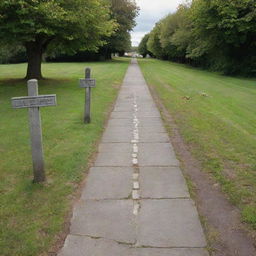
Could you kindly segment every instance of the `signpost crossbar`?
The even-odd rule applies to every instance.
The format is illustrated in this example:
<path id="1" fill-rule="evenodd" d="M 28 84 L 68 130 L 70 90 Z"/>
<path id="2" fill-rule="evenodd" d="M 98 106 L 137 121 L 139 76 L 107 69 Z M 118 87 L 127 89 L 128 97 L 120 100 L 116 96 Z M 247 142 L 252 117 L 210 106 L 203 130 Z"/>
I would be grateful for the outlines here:
<path id="1" fill-rule="evenodd" d="M 56 99 L 56 95 L 54 94 L 52 95 L 45 95 L 33 96 L 17 97 L 13 97 L 12 100 L 12 107 L 15 108 L 24 108 L 37 107 L 41 107 L 56 106 L 57 104 Z"/>
<path id="2" fill-rule="evenodd" d="M 96 87 L 96 80 L 94 79 L 80 79 L 79 84 L 81 88 L 94 87 Z"/>

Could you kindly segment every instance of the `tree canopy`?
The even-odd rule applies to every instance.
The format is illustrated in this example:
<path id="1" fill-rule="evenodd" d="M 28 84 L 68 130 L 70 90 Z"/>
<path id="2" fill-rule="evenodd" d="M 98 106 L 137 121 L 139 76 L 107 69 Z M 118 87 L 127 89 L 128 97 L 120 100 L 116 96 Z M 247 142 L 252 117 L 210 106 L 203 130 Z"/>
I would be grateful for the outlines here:
<path id="1" fill-rule="evenodd" d="M 50 47 L 58 48 L 68 52 L 80 50 L 95 50 L 104 43 L 103 38 L 111 35 L 117 27 L 113 19 L 111 19 L 109 5 L 107 0 L 43 0 L 6 0 L 0 2 L 0 37 L 1 41 L 12 42 L 18 43 L 26 47 L 28 62 L 27 78 L 41 78 L 41 68 L 42 54 Z"/>
<path id="2" fill-rule="evenodd" d="M 107 58 L 111 58 L 111 53 L 117 53 L 115 52 L 123 53 L 131 48 L 131 40 L 130 33 L 136 24 L 135 19 L 137 17 L 139 9 L 134 0 L 108 0 L 110 4 L 111 14 L 111 18 L 117 22 L 118 27 L 114 33 L 108 38 L 106 38 L 107 44 L 102 47 L 100 51 Z"/>
<path id="3" fill-rule="evenodd" d="M 147 45 L 148 40 L 149 38 L 149 34 L 146 34 L 142 39 L 138 47 L 138 51 L 140 55 L 141 54 L 143 57 L 144 58 L 148 55 L 152 55 L 152 53 L 148 50 Z"/>
<path id="4" fill-rule="evenodd" d="M 153 30 L 150 32 L 147 44 L 147 49 L 153 53 L 157 58 L 167 59 L 191 64 L 202 67 L 220 71 L 227 74 L 237 74 L 256 75 L 256 0 L 194 0 L 186 4 L 180 5 L 176 12 L 167 16 L 158 22 Z"/>

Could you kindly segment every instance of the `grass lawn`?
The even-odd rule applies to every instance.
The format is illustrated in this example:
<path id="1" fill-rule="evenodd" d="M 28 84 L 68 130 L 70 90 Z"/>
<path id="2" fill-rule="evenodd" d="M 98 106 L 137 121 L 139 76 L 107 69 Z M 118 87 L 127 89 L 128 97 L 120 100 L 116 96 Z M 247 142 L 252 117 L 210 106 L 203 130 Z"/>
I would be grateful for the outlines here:
<path id="1" fill-rule="evenodd" d="M 222 186 L 222 188 L 227 194 L 232 202 L 238 206 L 242 211 L 243 220 L 251 224 L 256 230 L 256 79 L 246 79 L 223 76 L 218 74 L 200 70 L 179 64 L 151 59 L 144 59 L 139 61 L 142 70 L 147 81 L 155 90 L 160 98 L 175 120 L 186 143 L 190 145 L 193 153 L 201 162 L 204 170 L 211 173 Z"/>
<path id="2" fill-rule="evenodd" d="M 47 184 L 43 185 L 32 184 L 32 177 L 31 158 L 27 109 L 12 109 L 10 98 L 17 96 L 27 96 L 26 82 L 17 79 L 24 77 L 26 64 L 6 65 L 0 65 L 0 256 L 16 256 L 45 255 L 58 238 L 58 234 L 63 230 L 64 221 L 69 212 L 76 189 L 83 178 L 87 169 L 90 156 L 96 151 L 96 145 L 103 131 L 104 125 L 128 66 L 129 60 L 120 58 L 113 61 L 98 63 L 73 63 L 43 64 L 43 75 L 49 79 L 39 82 L 39 94 L 57 94 L 58 107 L 41 108 L 45 162 L 46 166 Z M 92 77 L 97 79 L 97 87 L 92 89 L 92 122 L 89 126 L 83 124 L 84 95 L 86 90 L 78 88 L 78 78 L 84 77 L 84 69 L 87 65 L 92 68 Z"/>

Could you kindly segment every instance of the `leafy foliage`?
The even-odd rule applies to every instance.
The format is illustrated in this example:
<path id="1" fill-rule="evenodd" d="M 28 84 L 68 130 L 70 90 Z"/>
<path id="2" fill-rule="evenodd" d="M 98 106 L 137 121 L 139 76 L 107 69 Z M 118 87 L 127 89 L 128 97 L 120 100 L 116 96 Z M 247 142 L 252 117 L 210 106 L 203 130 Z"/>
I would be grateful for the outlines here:
<path id="1" fill-rule="evenodd" d="M 148 42 L 147 43 L 147 47 L 150 52 L 152 52 L 153 55 L 158 58 L 162 58 L 164 59 L 165 57 L 163 49 L 161 45 L 160 37 L 161 29 L 161 24 L 163 23 L 157 23 L 154 28 L 151 32 L 149 36 Z"/>
<path id="2" fill-rule="evenodd" d="M 26 56 L 24 47 L 14 44 L 15 45 L 9 44 L 0 44 L 0 64 L 14 63 L 21 62 L 25 62 L 26 60 Z"/>
<path id="3" fill-rule="evenodd" d="M 65 50 L 77 50 L 77 48 L 90 49 L 96 49 L 96 47 L 102 44 L 101 35 L 110 35 L 113 29 L 113 22 L 109 18 L 109 11 L 105 1 L 99 0 L 61 0 L 63 1 L 49 0 L 44 1 L 36 0 L 20 0 L 16 1 L 6 0 L 0 3 L 0 36 L 1 40 L 10 41 L 14 41 L 19 40 L 22 44 L 26 44 L 27 42 L 34 41 L 39 37 L 43 43 L 49 41 L 53 41 L 64 46 L 68 46 Z"/>
<path id="4" fill-rule="evenodd" d="M 42 55 L 50 45 L 53 48 L 59 48 L 63 51 L 74 52 L 80 49 L 87 50 L 95 50 L 105 42 L 102 39 L 103 36 L 110 36 L 113 31 L 116 27 L 115 22 L 110 17 L 110 13 L 108 3 L 104 0 L 63 0 L 59 1 L 55 0 L 15 0 L 6 0 L 0 2 L 0 37 L 1 41 L 12 42 L 18 42 L 26 47 L 30 64 L 38 65 L 42 60 Z M 36 74 L 40 79 L 40 74 Z"/>
<path id="5" fill-rule="evenodd" d="M 230 0 L 225 1 L 215 0 L 208 1 L 202 0 L 198 0 L 193 2 L 191 9 L 191 20 L 193 24 L 193 32 L 194 36 L 204 47 L 200 47 L 199 44 L 192 47 L 190 47 L 190 57 L 193 58 L 195 53 L 198 53 L 212 60 L 208 65 L 218 70 L 224 70 L 225 73 L 241 73 L 245 72 L 249 74 L 256 74 L 256 66 L 255 62 L 256 56 L 256 46 L 255 42 L 256 36 L 256 2 L 253 0 L 238 0 L 234 1 Z"/>
<path id="6" fill-rule="evenodd" d="M 195 0 L 190 3 L 180 5 L 176 13 L 169 15 L 156 24 L 155 28 L 151 31 L 147 45 L 149 50 L 158 58 L 167 59 L 195 65 L 220 71 L 227 74 L 237 74 L 256 75 L 256 4 L 255 0 L 229 0 L 225 1 L 219 0 Z"/>
<path id="7" fill-rule="evenodd" d="M 147 43 L 149 38 L 149 34 L 146 34 L 143 38 L 138 47 L 138 51 L 140 55 L 141 54 L 144 58 L 148 55 L 152 55 L 152 54 L 147 48 Z"/>
<path id="8" fill-rule="evenodd" d="M 117 53 L 115 52 L 123 53 L 131 48 L 131 40 L 130 33 L 136 24 L 135 19 L 138 14 L 139 9 L 134 0 L 108 0 L 110 3 L 111 14 L 111 18 L 117 22 L 118 26 L 112 36 L 106 39 L 107 44 L 100 49 L 100 53 L 106 57 L 104 58 L 111 58 L 111 53 Z"/>

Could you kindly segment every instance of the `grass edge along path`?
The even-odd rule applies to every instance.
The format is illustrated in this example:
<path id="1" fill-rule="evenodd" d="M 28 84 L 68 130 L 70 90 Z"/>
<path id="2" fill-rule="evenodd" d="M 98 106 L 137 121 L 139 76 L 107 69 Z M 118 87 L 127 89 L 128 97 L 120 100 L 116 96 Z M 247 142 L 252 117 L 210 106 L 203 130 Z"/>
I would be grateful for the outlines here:
<path id="1" fill-rule="evenodd" d="M 151 59 L 147 59 L 138 61 L 148 84 L 154 88 L 160 99 L 173 117 L 180 130 L 182 136 L 191 149 L 193 154 L 201 163 L 204 171 L 211 173 L 232 202 L 241 209 L 242 216 L 242 220 L 250 224 L 253 229 L 256 229 L 256 123 L 256 79 L 251 79 L 228 77 L 178 64 Z"/>
<path id="2" fill-rule="evenodd" d="M 39 94 L 57 94 L 58 107 L 41 108 L 44 152 L 45 158 L 47 181 L 44 185 L 32 184 L 32 172 L 27 109 L 11 109 L 10 97 L 27 95 L 26 81 L 12 80 L 23 76 L 26 66 L 25 64 L 9 65 L 0 65 L 0 100 L 1 104 L 0 113 L 0 201 L 0 254 L 4 256 L 15 255 L 23 256 L 42 255 L 47 255 L 48 250 L 57 242 L 62 231 L 75 195 L 88 167 L 90 157 L 96 152 L 96 146 L 103 132 L 105 122 L 118 93 L 118 91 L 128 67 L 129 59 L 120 58 L 109 62 L 91 63 L 49 63 L 43 64 L 43 73 L 49 80 L 39 81 Z M 92 76 L 97 82 L 97 87 L 92 89 L 92 123 L 88 125 L 83 125 L 84 96 L 86 91 L 78 86 L 78 78 L 84 77 L 84 70 L 87 66 L 92 68 Z"/>

